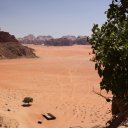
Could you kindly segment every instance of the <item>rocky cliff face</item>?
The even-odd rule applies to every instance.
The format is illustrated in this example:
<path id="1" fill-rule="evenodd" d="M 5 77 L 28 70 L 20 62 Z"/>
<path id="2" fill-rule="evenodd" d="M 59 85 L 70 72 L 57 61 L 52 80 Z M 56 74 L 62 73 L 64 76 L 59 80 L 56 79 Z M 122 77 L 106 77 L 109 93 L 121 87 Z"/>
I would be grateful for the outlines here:
<path id="1" fill-rule="evenodd" d="M 18 42 L 18 41 L 15 37 L 14 35 L 10 35 L 8 32 L 0 31 L 0 42 Z"/>
<path id="2" fill-rule="evenodd" d="M 55 39 L 47 40 L 49 41 L 44 42 L 44 45 L 51 46 L 65 46 L 78 45 L 88 45 L 89 44 L 87 40 L 87 37 L 85 36 L 75 38 L 73 37 L 66 36 L 66 37 L 59 38 Z"/>
<path id="3" fill-rule="evenodd" d="M 13 58 L 17 58 L 22 57 L 32 58 L 36 57 L 35 52 L 34 54 L 34 49 L 29 48 L 25 46 L 21 45 L 15 37 L 15 36 L 9 34 L 8 32 L 0 31 L 0 59 L 9 58 L 9 59 Z"/>

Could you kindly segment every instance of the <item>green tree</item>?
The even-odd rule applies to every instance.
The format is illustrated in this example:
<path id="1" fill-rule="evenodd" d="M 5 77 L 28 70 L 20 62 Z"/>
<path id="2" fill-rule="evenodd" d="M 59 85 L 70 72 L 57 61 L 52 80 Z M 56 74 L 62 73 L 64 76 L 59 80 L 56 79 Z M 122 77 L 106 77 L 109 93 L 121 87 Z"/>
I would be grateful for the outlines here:
<path id="1" fill-rule="evenodd" d="M 110 6 L 108 10 L 109 11 L 104 12 L 107 14 L 107 21 L 103 24 L 101 28 L 98 27 L 98 24 L 95 24 L 92 29 L 93 34 L 90 40 L 90 42 L 92 46 L 93 53 L 94 55 L 93 60 L 95 63 L 95 68 L 98 72 L 99 75 L 102 79 L 100 83 L 100 85 L 101 89 L 105 89 L 107 92 L 111 91 L 113 95 L 112 104 L 112 114 L 116 116 L 118 113 L 118 115 L 123 113 L 126 112 L 126 107 L 128 110 L 128 0 L 112 0 L 112 3 L 108 6 Z M 115 121 L 116 126 L 112 124 L 112 128 L 117 127 L 122 120 L 119 121 L 119 117 L 118 119 L 116 118 L 113 122 Z"/>

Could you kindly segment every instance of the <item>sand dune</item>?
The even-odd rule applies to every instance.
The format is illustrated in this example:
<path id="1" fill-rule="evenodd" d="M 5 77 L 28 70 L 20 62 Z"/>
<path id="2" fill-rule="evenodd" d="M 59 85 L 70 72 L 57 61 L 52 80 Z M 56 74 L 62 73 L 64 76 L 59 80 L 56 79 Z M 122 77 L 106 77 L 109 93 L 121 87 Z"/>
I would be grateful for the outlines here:
<path id="1" fill-rule="evenodd" d="M 30 45 L 29 46 L 35 49 L 36 53 L 39 58 L 31 59 L 23 59 L 1 60 L 0 63 L 0 93 L 0 112 L 3 118 L 8 118 L 7 121 L 13 120 L 10 126 L 12 128 L 67 128 L 87 128 L 100 127 L 104 126 L 105 122 L 110 118 L 110 105 L 112 104 L 106 102 L 103 98 L 97 95 L 92 92 L 93 88 L 97 91 L 100 91 L 98 86 L 100 79 L 97 74 L 94 68 L 94 63 L 88 60 L 90 59 L 89 53 L 91 50 L 90 46 L 78 46 L 50 47 Z M 22 107 L 22 101 L 25 96 L 33 97 L 34 101 L 31 107 Z M 56 116 L 56 120 L 48 121 L 40 115 L 48 112 L 53 114 Z M 37 121 L 42 121 L 42 124 L 38 124 Z M 107 95 L 104 91 L 102 94 Z"/>

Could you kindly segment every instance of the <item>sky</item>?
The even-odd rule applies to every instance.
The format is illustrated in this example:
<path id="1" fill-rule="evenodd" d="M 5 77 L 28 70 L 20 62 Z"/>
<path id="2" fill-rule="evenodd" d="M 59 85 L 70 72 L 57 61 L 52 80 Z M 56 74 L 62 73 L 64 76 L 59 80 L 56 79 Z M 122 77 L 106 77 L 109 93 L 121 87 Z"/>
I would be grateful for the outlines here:
<path id="1" fill-rule="evenodd" d="M 74 35 L 76 36 L 81 35 L 85 35 L 90 36 L 91 34 L 91 30 L 93 26 L 93 24 L 99 24 L 100 26 L 104 23 L 106 19 L 106 15 L 104 13 L 108 8 L 112 0 L 0 0 L 0 27 L 2 31 L 6 31 L 16 36 L 17 37 L 21 37 L 25 36 L 29 34 L 34 34 L 35 36 L 42 35 L 50 35 L 54 37 L 60 37 L 66 35 Z"/>

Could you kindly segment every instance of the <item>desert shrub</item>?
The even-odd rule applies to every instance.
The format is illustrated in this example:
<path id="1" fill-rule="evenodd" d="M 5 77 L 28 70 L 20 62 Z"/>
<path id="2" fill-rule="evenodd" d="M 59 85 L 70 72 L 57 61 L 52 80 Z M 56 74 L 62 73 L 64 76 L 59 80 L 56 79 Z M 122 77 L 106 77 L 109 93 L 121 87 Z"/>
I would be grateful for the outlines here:
<path id="1" fill-rule="evenodd" d="M 29 104 L 33 102 L 33 98 L 29 97 L 25 97 L 23 100 L 23 104 L 24 102 L 23 106 L 30 106 L 32 104 Z"/>

